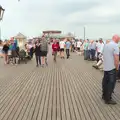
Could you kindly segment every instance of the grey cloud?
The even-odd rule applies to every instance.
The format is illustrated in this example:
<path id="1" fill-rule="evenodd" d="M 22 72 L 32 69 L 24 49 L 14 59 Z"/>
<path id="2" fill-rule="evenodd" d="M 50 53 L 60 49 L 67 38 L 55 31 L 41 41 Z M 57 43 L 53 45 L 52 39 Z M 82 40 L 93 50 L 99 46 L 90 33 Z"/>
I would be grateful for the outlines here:
<path id="1" fill-rule="evenodd" d="M 59 4 L 55 6 L 54 6 L 53 10 L 55 14 L 56 13 L 59 15 L 67 15 L 71 14 L 75 12 L 84 11 L 86 11 L 92 8 L 100 5 L 102 3 L 100 2 L 91 1 L 93 2 L 89 1 L 91 2 L 83 2 L 79 1 L 75 2 L 74 1 L 72 2 L 66 2 Z"/>
<path id="2" fill-rule="evenodd" d="M 102 19 L 98 20 L 100 19 L 93 19 L 95 18 L 91 19 L 87 20 L 88 21 L 84 21 L 70 22 L 69 25 L 72 26 L 77 26 L 75 27 L 79 26 L 90 25 L 101 25 L 99 24 L 104 25 L 109 25 L 113 24 L 111 25 L 115 24 L 119 24 L 120 22 L 120 15 L 118 18 L 117 16 L 114 18 L 110 18 Z"/>

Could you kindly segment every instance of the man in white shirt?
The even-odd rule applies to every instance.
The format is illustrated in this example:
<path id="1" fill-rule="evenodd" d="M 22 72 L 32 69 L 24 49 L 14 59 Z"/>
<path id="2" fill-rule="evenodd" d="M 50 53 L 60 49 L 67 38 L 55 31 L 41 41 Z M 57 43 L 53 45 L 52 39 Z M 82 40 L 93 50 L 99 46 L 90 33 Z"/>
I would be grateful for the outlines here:
<path id="1" fill-rule="evenodd" d="M 101 37 L 98 44 L 97 42 L 97 63 L 99 60 L 99 54 L 101 54 L 103 50 L 104 46 L 104 44 L 102 39 Z"/>
<path id="2" fill-rule="evenodd" d="M 64 58 L 64 53 L 65 45 L 65 41 L 63 40 L 61 40 L 59 44 L 60 48 L 60 52 L 61 58 Z"/>
<path id="3" fill-rule="evenodd" d="M 82 43 L 79 39 L 77 42 L 77 51 L 80 52 L 80 48 L 82 44 Z"/>

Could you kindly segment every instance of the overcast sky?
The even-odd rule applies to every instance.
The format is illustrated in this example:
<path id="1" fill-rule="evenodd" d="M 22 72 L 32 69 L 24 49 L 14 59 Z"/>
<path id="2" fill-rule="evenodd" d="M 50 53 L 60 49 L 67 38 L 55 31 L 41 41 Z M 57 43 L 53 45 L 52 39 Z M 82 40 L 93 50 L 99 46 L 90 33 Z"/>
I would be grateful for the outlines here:
<path id="1" fill-rule="evenodd" d="M 1 23 L 2 34 L 2 38 L 8 38 L 15 35 L 19 32 L 20 32 L 27 36 L 38 36 L 44 30 L 61 30 L 65 33 L 71 32 L 80 37 L 81 38 L 83 38 L 83 28 L 85 25 L 86 29 L 86 36 L 87 38 L 96 39 L 101 37 L 104 38 L 110 38 L 114 34 L 119 34 L 120 32 L 120 0 L 20 0 L 20 2 L 17 1 L 19 0 L 0 0 L 0 4 L 6 9 L 3 20 Z"/>

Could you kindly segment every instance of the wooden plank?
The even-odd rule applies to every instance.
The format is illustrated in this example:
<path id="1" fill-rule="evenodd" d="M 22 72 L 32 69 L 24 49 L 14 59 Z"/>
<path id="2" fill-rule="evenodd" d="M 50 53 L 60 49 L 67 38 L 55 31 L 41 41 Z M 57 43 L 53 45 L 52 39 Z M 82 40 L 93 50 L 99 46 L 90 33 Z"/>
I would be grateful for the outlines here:
<path id="1" fill-rule="evenodd" d="M 15 80 L 18 82 L 14 83 L 13 82 L 14 86 L 10 86 L 10 89 L 8 86 L 8 90 L 4 90 L 7 92 L 3 92 L 3 95 L 2 93 L 0 100 L 1 98 L 0 104 L 1 102 L 0 106 L 1 104 L 0 109 L 2 109 L 2 105 L 5 105 L 3 104 L 8 102 L 6 100 L 11 100 L 9 99 L 13 97 L 10 95 L 14 93 L 15 94 L 17 91 L 18 88 L 19 90 L 21 86 L 20 85 L 24 84 L 26 81 L 23 79 L 26 78 L 26 75 L 27 74 L 29 75 L 33 72 L 27 72 L 26 74 L 22 74 L 24 75 L 17 77 Z M 29 77 L 31 76 L 27 76 L 28 77 Z M 11 90 L 11 88 L 12 88 L 12 89 Z M 14 92 L 14 91 L 15 91 L 16 92 Z M 8 97 L 9 97 L 10 98 L 8 98 Z M 7 98 L 7 99 L 6 99 L 6 98 Z"/>
<path id="2" fill-rule="evenodd" d="M 78 69 L 75 67 L 72 71 L 74 71 L 73 73 L 77 73 L 75 75 L 77 77 L 76 80 L 80 80 L 80 82 L 79 81 L 77 81 L 77 84 L 76 85 L 79 84 L 79 86 L 83 86 L 84 90 L 87 91 L 84 93 L 84 95 L 87 94 L 88 90 L 91 88 L 91 86 L 89 86 L 89 84 L 87 86 L 89 86 L 89 88 L 87 90 L 85 90 L 85 88 L 86 86 L 84 88 L 85 80 L 87 80 L 86 82 L 88 82 L 89 77 L 87 77 L 85 78 L 85 75 L 84 75 L 85 72 L 82 72 L 81 74 L 78 74 L 77 70 L 78 71 Z M 83 81 L 83 83 L 81 81 Z M 80 89 L 79 91 L 81 91 Z M 83 93 L 83 90 L 82 90 Z M 85 95 L 84 98 L 85 98 Z M 84 80 L 84 79 L 86 79 Z M 96 107 L 98 107 L 96 106 Z M 75 71 L 76 71 L 76 72 Z M 80 79 L 81 79 L 81 80 Z M 91 81 L 92 81 L 92 80 Z M 78 87 L 79 88 L 79 87 Z M 92 92 L 92 91 L 91 91 Z M 97 94 L 96 94 L 97 95 Z M 100 114 L 100 113 L 99 113 Z M 109 119 L 110 119 L 110 118 Z"/>
<path id="3" fill-rule="evenodd" d="M 53 85 L 53 94 L 52 98 L 53 96 L 52 107 L 52 120 L 56 120 L 57 118 L 56 114 L 57 116 L 56 111 L 57 100 L 56 91 L 56 82 L 55 71 L 55 67 L 56 67 L 53 63 L 53 68 L 54 68 L 52 72 L 53 72 L 53 82 L 54 80 Z"/>
<path id="4" fill-rule="evenodd" d="M 62 112 L 61 114 L 61 108 L 60 95 L 60 80 L 61 78 L 60 73 L 60 69 L 57 67 L 55 71 L 56 71 L 56 88 L 57 94 L 56 92 L 57 98 L 57 109 L 56 107 L 57 119 L 55 120 L 62 120 L 62 114 L 61 116 Z"/>
<path id="5" fill-rule="evenodd" d="M 8 117 L 9 120 L 14 120 L 14 118 L 12 117 L 16 116 L 17 118 L 17 119 L 21 117 L 22 119 L 23 116 L 21 111 L 23 111 L 26 106 L 27 108 L 27 104 L 29 104 L 29 101 L 32 95 L 33 94 L 35 81 L 34 82 L 35 72 L 33 72 L 29 82 L 23 92 L 20 97 L 17 101 L 14 101 L 14 102 L 11 108 L 10 107 L 11 111 L 10 109 L 11 113 Z"/>
<path id="6" fill-rule="evenodd" d="M 33 82 L 32 83 L 28 88 L 26 92 L 25 90 L 25 95 L 22 102 L 18 105 L 21 105 L 17 108 L 19 108 L 13 119 L 13 120 L 17 120 L 15 119 L 19 120 L 23 119 L 22 120 L 26 118 L 27 119 L 28 114 L 30 110 L 30 107 L 29 107 L 32 103 L 33 99 L 31 98 L 34 98 L 34 93 L 36 89 L 38 84 L 39 84 L 39 80 L 35 78 L 37 77 L 36 72 L 36 71 L 34 71 L 34 73 L 30 79 L 32 79 Z"/>
<path id="7" fill-rule="evenodd" d="M 66 70 L 64 70 L 68 72 L 65 72 L 67 80 L 66 78 L 66 81 L 69 86 L 68 87 L 71 97 L 73 104 L 74 109 L 76 116 L 76 120 L 81 120 L 79 119 L 85 120 L 85 116 L 82 109 L 81 105 L 79 105 L 79 103 L 77 102 L 79 102 L 76 97 L 77 96 L 76 93 L 75 89 L 73 89 L 74 87 L 74 81 L 73 83 L 74 79 L 73 76 L 70 75 L 72 75 L 70 71 L 68 70 L 69 71 Z M 80 109 L 80 110 L 79 111 L 79 109 Z"/>
<path id="8" fill-rule="evenodd" d="M 32 103 L 31 108 L 27 108 L 28 110 L 28 112 L 27 115 L 28 113 L 27 118 L 23 118 L 26 120 L 32 120 L 33 115 L 35 110 L 37 101 L 42 87 L 43 87 L 43 83 L 44 83 L 43 77 L 45 74 L 45 72 L 41 70 L 42 71 L 38 70 L 37 69 L 36 74 L 37 78 L 35 79 L 38 79 L 39 83 L 38 81 L 38 87 L 35 88 L 37 88 L 36 91 L 36 93 L 35 91 L 33 95 L 34 99 Z M 42 74 L 39 74 L 40 73 Z"/>
<path id="9" fill-rule="evenodd" d="M 101 108 L 103 112 L 105 110 L 107 112 L 108 111 L 108 115 L 110 118 L 112 120 L 112 119 L 115 119 L 118 120 L 119 118 L 113 110 L 111 111 L 111 107 L 110 106 L 107 106 L 107 109 L 106 110 L 105 109 L 102 109 L 102 106 Z M 99 94 L 99 99 L 102 96 Z M 97 88 L 96 90 L 100 87 Z M 95 93 L 95 90 L 94 90 Z M 92 78 L 93 79 L 93 78 Z M 116 111 L 117 112 L 117 111 Z M 111 113 L 111 114 L 110 113 Z M 110 115 L 109 115 L 110 114 Z"/>
<path id="10" fill-rule="evenodd" d="M 81 77 L 85 79 L 84 81 L 87 79 L 88 79 L 89 79 L 90 76 L 88 76 L 85 78 L 85 76 L 83 76 Z M 92 77 L 91 81 L 89 82 L 91 83 L 90 89 L 91 88 L 93 88 L 95 87 L 91 87 L 92 85 L 92 83 L 91 82 L 92 81 L 93 77 Z M 111 114 L 110 117 L 111 119 L 116 119 L 114 118 L 113 117 Z M 109 116 L 109 113 L 112 111 L 109 111 L 108 114 Z M 87 83 L 88 83 L 88 80 L 86 82 Z M 77 72 L 76 68 L 75 69 Z M 82 75 L 85 73 L 81 74 Z M 87 85 L 87 86 L 88 86 L 89 85 Z M 93 90 L 93 92 L 94 92 L 94 91 Z M 96 93 L 96 95 L 97 95 L 97 94 Z M 100 100 L 100 99 L 99 98 L 99 100 Z M 101 108 L 102 108 L 102 107 L 101 106 Z M 115 117 L 116 116 L 114 116 L 114 117 Z M 84 83 L 84 84 L 85 84 L 85 83 Z"/>
<path id="11" fill-rule="evenodd" d="M 65 103 L 64 98 L 65 96 L 64 95 L 62 83 L 62 77 L 61 76 L 63 75 L 61 69 L 60 72 L 60 77 L 59 81 L 60 89 L 59 87 L 60 91 L 60 100 L 61 110 L 61 114 L 62 120 L 67 120 L 66 116 Z"/>
<path id="12" fill-rule="evenodd" d="M 68 77 L 66 74 L 67 74 L 68 70 L 65 69 L 65 65 L 64 67 L 63 65 L 62 70 L 64 74 L 63 73 L 64 80 L 65 78 L 63 85 L 64 83 L 64 87 L 66 92 L 66 96 L 69 108 L 70 112 L 70 116 L 71 120 L 76 120 L 76 116 L 75 111 L 73 106 L 73 102 L 72 102 L 69 90 L 68 86 L 69 87 L 67 83 Z"/>
<path id="13" fill-rule="evenodd" d="M 43 81 L 40 88 L 38 92 L 38 96 L 36 101 L 35 104 L 34 109 L 31 120 L 37 120 L 38 115 L 40 108 L 41 103 L 45 89 L 46 83 L 47 85 L 47 80 L 45 78 L 45 74 L 46 76 L 45 71 L 42 75 L 42 77 L 41 81 Z"/>
<path id="14" fill-rule="evenodd" d="M 52 107 L 53 95 L 54 81 L 53 77 L 54 78 L 53 76 L 54 75 L 49 73 L 49 78 L 51 81 L 51 87 L 49 95 L 49 101 L 47 115 L 47 119 L 45 120 L 52 120 Z M 52 67 L 51 66 L 50 71 L 53 71 L 54 68 Z"/>
<path id="15" fill-rule="evenodd" d="M 45 79 L 50 81 L 48 81 L 48 85 L 46 87 L 46 93 L 44 101 L 44 106 L 42 111 L 42 115 L 40 114 L 38 115 L 38 119 L 42 118 L 40 119 L 45 120 L 47 119 L 48 107 L 50 95 L 49 97 L 50 94 L 51 86 L 52 81 L 51 83 L 51 79 L 49 79 L 50 77 L 49 76 L 51 75 L 50 72 L 51 74 L 50 69 L 46 68 L 49 70 L 47 70 L 48 74 L 45 75 Z"/>
<path id="16" fill-rule="evenodd" d="M 18 90 L 16 90 L 17 92 L 15 92 L 14 96 L 11 97 L 11 99 L 8 99 L 9 100 L 9 102 L 6 102 L 6 104 L 3 104 L 2 109 L 1 110 L 2 112 L 1 118 L 5 116 L 7 112 L 7 114 L 10 114 L 11 111 L 9 109 L 12 109 L 12 107 L 14 107 L 14 105 L 13 104 L 15 104 L 17 102 L 21 96 L 23 92 L 23 91 L 26 87 L 28 84 L 25 84 L 25 87 L 20 86 L 18 87 Z M 30 76 L 26 76 L 26 78 L 24 80 L 27 79 L 28 80 Z M 19 87 L 21 87 L 19 88 Z M 28 82 L 29 83 L 29 82 Z M 22 88 L 22 89 L 21 89 Z M 22 90 L 22 91 L 21 90 Z M 20 93 L 20 94 L 19 94 Z M 14 99 L 13 99 L 14 98 Z M 4 107 L 3 107 L 4 106 Z M 9 112 L 8 111 L 9 111 Z"/>
<path id="17" fill-rule="evenodd" d="M 120 120 L 120 106 L 119 102 L 120 102 L 119 84 L 117 84 L 114 97 L 118 104 L 114 106 L 106 105 L 104 103 L 101 99 L 101 82 L 102 74 L 98 71 L 92 68 L 92 63 L 83 60 L 83 57 L 74 55 L 76 54 L 71 54 L 72 59 L 64 60 L 57 58 L 57 64 L 54 63 L 51 56 L 49 56 L 49 67 L 43 68 L 35 68 L 34 64 L 27 64 L 27 66 L 23 65 L 16 67 L 7 67 L 2 70 L 11 71 L 5 76 L 1 76 L 2 80 L 0 79 L 0 116 L 0 120 L 45 120 L 43 119 L 50 120 L 106 120 Z M 12 72 L 17 74 L 14 76 L 11 74 Z M 21 70 L 25 70 L 22 73 Z M 10 78 L 11 80 L 7 79 Z M 31 62 L 32 63 L 35 61 Z"/>
<path id="18" fill-rule="evenodd" d="M 38 120 L 42 119 L 43 115 L 43 113 L 45 102 L 47 91 L 49 83 L 49 79 L 44 79 L 46 83 L 45 87 L 43 88 L 44 90 L 42 95 L 40 104 L 39 105 L 39 109 L 37 117 Z"/>
<path id="19" fill-rule="evenodd" d="M 65 82 L 64 76 L 64 72 L 62 70 L 61 73 L 62 71 L 61 80 L 63 92 L 64 101 L 65 109 L 66 116 L 66 120 L 71 120 L 70 111 L 70 110 L 67 99 L 67 95 L 65 94 L 67 94 L 65 90 L 64 80 Z"/>

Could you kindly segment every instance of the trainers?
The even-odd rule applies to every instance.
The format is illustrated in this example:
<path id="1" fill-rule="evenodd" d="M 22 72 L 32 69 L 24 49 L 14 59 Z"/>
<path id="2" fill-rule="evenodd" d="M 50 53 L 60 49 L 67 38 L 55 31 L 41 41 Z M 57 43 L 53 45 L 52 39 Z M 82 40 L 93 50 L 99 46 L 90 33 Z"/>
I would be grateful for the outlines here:
<path id="1" fill-rule="evenodd" d="M 105 101 L 105 105 L 106 104 L 116 105 L 117 104 L 116 101 L 112 100 L 108 101 Z"/>
<path id="2" fill-rule="evenodd" d="M 98 66 L 97 65 L 93 65 L 94 68 L 98 69 Z"/>

